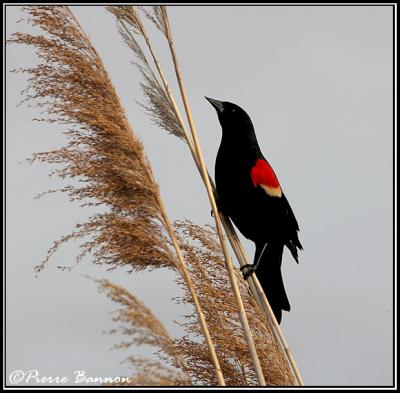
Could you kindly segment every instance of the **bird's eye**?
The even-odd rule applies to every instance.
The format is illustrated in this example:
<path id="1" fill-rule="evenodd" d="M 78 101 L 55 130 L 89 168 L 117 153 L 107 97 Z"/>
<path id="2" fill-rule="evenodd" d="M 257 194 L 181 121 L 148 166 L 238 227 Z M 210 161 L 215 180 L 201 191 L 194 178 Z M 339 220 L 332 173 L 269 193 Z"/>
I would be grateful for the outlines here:
<path id="1" fill-rule="evenodd" d="M 236 112 L 236 109 L 232 109 L 232 112 Z"/>

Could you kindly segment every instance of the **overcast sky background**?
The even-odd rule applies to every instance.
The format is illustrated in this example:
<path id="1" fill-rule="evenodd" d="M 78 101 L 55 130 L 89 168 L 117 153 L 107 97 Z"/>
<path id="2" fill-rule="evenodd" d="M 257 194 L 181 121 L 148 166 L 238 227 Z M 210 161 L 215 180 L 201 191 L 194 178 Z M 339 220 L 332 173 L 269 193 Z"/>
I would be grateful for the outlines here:
<path id="1" fill-rule="evenodd" d="M 215 111 L 203 97 L 208 96 L 237 103 L 247 111 L 252 119 L 264 154 L 275 169 L 300 225 L 300 238 L 304 246 L 298 267 L 285 250 L 283 266 L 285 285 L 293 310 L 283 315 L 282 328 L 307 385 L 388 385 L 392 383 L 392 266 L 392 170 L 392 7 L 374 6 L 355 7 L 241 6 L 170 7 L 170 17 L 182 70 L 208 168 L 212 172 L 221 134 Z M 88 376 L 104 377 L 130 374 L 125 366 L 118 363 L 130 353 L 109 350 L 119 339 L 101 333 L 113 326 L 110 313 L 115 307 L 83 274 L 108 279 L 129 289 L 153 309 L 172 335 L 181 334 L 181 329 L 173 323 L 183 311 L 169 299 L 179 294 L 171 272 L 159 271 L 129 275 L 120 269 L 111 273 L 86 261 L 68 272 L 60 272 L 56 266 L 72 266 L 78 251 L 74 243 L 61 248 L 37 278 L 33 269 L 44 257 L 52 241 L 70 232 L 76 222 L 83 222 L 90 212 L 70 203 L 64 195 L 54 195 L 34 201 L 35 194 L 62 184 L 47 175 L 52 167 L 41 164 L 30 166 L 18 163 L 34 152 L 45 151 L 61 146 L 64 140 L 60 127 L 32 122 L 38 111 L 24 106 L 16 107 L 20 99 L 19 93 L 26 85 L 25 76 L 7 73 L 7 142 L 7 354 L 7 376 L 15 369 L 37 369 L 43 375 L 73 377 L 73 370 L 86 370 Z M 127 111 L 130 122 L 143 142 L 158 180 L 171 219 L 189 218 L 196 223 L 213 223 L 206 194 L 186 146 L 176 138 L 152 125 L 135 100 L 142 98 L 137 70 L 129 63 L 134 59 L 119 37 L 112 17 L 101 7 L 73 6 L 73 10 L 100 54 Z M 37 57 L 29 47 L 7 47 L 7 69 L 34 65 Z M 159 33 L 153 30 L 152 36 L 170 81 L 177 92 L 166 44 Z M 33 29 L 15 22 L 22 14 L 18 7 L 6 7 L 6 33 Z M 252 243 L 244 239 L 248 255 L 255 253 Z"/>

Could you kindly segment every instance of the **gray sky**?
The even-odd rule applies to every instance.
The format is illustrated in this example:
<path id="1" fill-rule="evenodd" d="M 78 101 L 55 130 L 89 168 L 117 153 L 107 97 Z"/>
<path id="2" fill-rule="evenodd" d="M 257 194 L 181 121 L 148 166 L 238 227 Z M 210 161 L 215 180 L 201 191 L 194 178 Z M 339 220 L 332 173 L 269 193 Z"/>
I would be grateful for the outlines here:
<path id="1" fill-rule="evenodd" d="M 300 238 L 304 246 L 298 267 L 285 250 L 283 266 L 285 285 L 293 310 L 283 314 L 282 328 L 307 385 L 385 385 L 392 383 L 392 85 L 392 11 L 390 7 L 285 7 L 183 6 L 170 8 L 170 18 L 183 73 L 208 168 L 212 173 L 221 133 L 215 111 L 203 97 L 208 96 L 237 103 L 247 111 L 252 119 L 264 154 L 275 170 L 300 224 Z M 69 272 L 60 272 L 55 266 L 73 264 L 78 249 L 75 243 L 62 247 L 38 278 L 32 270 L 43 258 L 52 241 L 69 232 L 76 222 L 83 222 L 90 213 L 70 203 L 64 195 L 54 195 L 38 200 L 33 199 L 36 194 L 62 184 L 56 179 L 48 178 L 49 166 L 41 164 L 30 166 L 17 164 L 33 152 L 44 151 L 60 146 L 64 141 L 60 127 L 30 122 L 39 112 L 26 106 L 16 107 L 25 84 L 24 76 L 7 73 L 7 102 L 7 375 L 16 369 L 37 369 L 43 376 L 73 376 L 73 371 L 83 369 L 91 376 L 102 377 L 126 374 L 128 369 L 118 363 L 128 355 L 122 351 L 108 351 L 119 340 L 101 333 L 112 327 L 110 311 L 115 307 L 82 274 L 108 279 L 131 290 L 152 308 L 173 336 L 182 332 L 172 321 L 183 312 L 168 299 L 179 294 L 171 273 L 160 271 L 128 275 L 120 270 L 109 272 L 86 261 Z M 213 223 L 207 197 L 186 146 L 177 139 L 152 125 L 135 100 L 141 99 L 138 73 L 130 63 L 134 58 L 118 37 L 113 18 L 101 7 L 73 7 L 74 12 L 99 52 L 122 100 L 134 129 L 144 143 L 172 219 L 188 218 L 197 223 Z M 37 59 L 29 47 L 7 47 L 7 68 L 31 66 Z M 160 34 L 154 32 L 153 37 L 171 84 L 176 88 L 167 48 Z M 19 30 L 33 31 L 16 22 L 20 14 L 18 7 L 7 7 L 6 34 Z M 249 256 L 254 254 L 253 243 L 243 240 Z"/>

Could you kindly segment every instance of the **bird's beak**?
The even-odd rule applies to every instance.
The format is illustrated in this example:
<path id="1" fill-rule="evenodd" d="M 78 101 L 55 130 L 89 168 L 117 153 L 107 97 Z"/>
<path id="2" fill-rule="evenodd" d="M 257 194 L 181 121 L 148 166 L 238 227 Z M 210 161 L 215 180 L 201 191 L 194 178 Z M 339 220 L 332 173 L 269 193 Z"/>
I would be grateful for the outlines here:
<path id="1" fill-rule="evenodd" d="M 222 113 L 224 111 L 224 107 L 223 102 L 207 97 L 205 97 L 216 110 L 218 113 Z"/>

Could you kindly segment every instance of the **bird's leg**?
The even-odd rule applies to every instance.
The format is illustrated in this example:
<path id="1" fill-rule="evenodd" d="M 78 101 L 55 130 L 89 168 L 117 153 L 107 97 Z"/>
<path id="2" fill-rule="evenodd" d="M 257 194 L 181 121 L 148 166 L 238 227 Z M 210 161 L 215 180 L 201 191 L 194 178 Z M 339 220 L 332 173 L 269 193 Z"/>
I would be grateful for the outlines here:
<path id="1" fill-rule="evenodd" d="M 255 272 L 260 262 L 262 256 L 265 250 L 268 243 L 269 242 L 266 242 L 263 247 L 260 253 L 257 258 L 255 263 L 251 264 L 247 264 L 240 267 L 240 271 L 241 271 L 245 280 L 247 280 L 249 276 Z M 244 269 L 248 269 L 244 272 L 243 271 Z"/>

